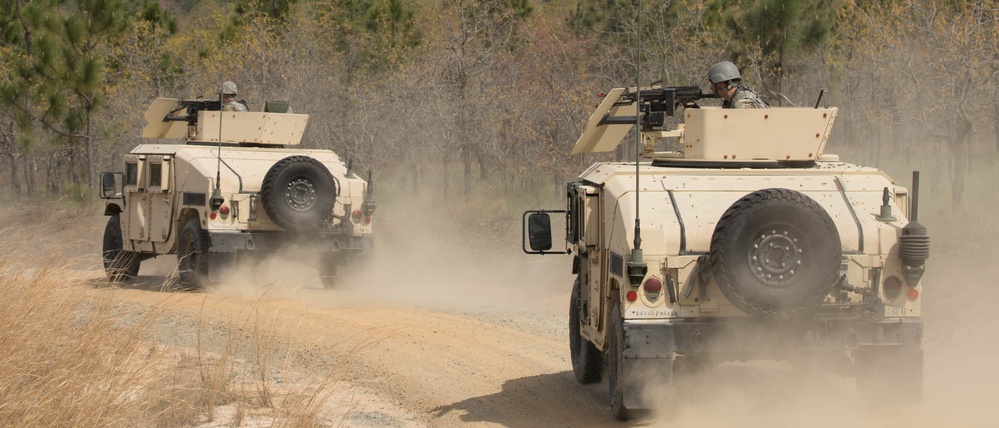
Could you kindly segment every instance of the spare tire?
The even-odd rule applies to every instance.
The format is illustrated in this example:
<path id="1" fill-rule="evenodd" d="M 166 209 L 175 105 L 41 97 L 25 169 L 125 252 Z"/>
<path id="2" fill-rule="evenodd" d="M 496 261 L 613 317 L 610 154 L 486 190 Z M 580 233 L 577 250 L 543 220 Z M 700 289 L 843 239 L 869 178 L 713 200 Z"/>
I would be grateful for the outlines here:
<path id="1" fill-rule="evenodd" d="M 829 293 L 839 277 L 841 258 L 841 241 L 835 225 L 826 211 L 814 200 L 803 194 L 792 190 L 771 188 L 757 191 L 747 195 L 736 202 L 724 213 L 716 226 L 711 241 L 709 265 L 718 287 L 728 300 L 748 314 L 769 318 L 792 318 L 808 316 Z"/>
<path id="2" fill-rule="evenodd" d="M 265 175 L 261 189 L 261 196 L 263 207 L 272 221 L 285 229 L 298 231 L 318 230 L 331 214 L 338 191 L 334 178 L 327 168 L 316 159 L 306 156 L 292 156 L 283 159 L 274 164 Z"/>

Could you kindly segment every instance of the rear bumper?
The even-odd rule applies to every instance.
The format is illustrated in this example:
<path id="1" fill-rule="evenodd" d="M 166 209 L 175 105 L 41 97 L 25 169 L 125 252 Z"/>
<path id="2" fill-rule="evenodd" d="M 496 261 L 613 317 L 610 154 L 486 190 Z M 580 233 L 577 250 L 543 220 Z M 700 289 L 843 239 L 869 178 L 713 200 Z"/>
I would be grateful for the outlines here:
<path id="1" fill-rule="evenodd" d="M 738 359 L 786 359 L 789 354 L 845 352 L 861 346 L 881 346 L 920 347 L 923 330 L 922 322 L 919 318 L 888 320 L 873 322 L 847 321 L 816 321 L 776 322 L 748 319 L 704 320 L 632 321 L 624 320 L 624 359 L 670 358 L 674 352 L 685 355 L 707 354 Z"/>
<path id="2" fill-rule="evenodd" d="M 219 231 L 209 231 L 210 242 L 210 253 L 224 253 L 251 252 L 270 253 L 279 251 L 287 247 L 293 246 L 297 250 L 302 250 L 314 253 L 334 253 L 343 252 L 358 256 L 369 255 L 373 250 L 373 237 L 369 235 L 350 236 L 342 234 L 295 234 L 284 232 Z"/>
<path id="3" fill-rule="evenodd" d="M 921 371 L 921 356 L 922 322 L 918 320 L 889 320 L 874 322 L 840 321 L 774 322 L 750 319 L 697 319 L 693 320 L 625 320 L 624 327 L 621 367 L 624 387 L 624 405 L 630 409 L 659 408 L 673 404 L 674 390 L 673 380 L 675 356 L 680 355 L 694 362 L 705 360 L 718 362 L 761 359 L 790 360 L 807 355 L 824 354 L 838 354 L 845 358 L 847 351 L 858 349 L 891 348 L 901 351 L 896 355 L 907 354 L 917 356 L 918 360 L 904 360 L 911 363 L 917 361 Z"/>

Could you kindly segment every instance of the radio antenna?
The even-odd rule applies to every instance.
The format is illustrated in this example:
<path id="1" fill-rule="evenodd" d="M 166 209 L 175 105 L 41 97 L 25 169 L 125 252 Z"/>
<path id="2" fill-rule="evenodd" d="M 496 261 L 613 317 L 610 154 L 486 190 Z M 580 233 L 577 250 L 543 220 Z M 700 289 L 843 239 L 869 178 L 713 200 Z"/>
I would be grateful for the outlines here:
<path id="1" fill-rule="evenodd" d="M 636 58 L 635 81 L 636 92 L 635 155 L 635 220 L 633 249 L 630 260 L 627 264 L 629 280 L 632 286 L 638 286 L 644 278 L 647 268 L 641 247 L 640 220 L 640 158 L 642 139 L 641 133 L 642 125 L 642 107 L 640 75 L 641 65 L 641 43 L 642 1 L 638 0 L 636 14 L 637 25 L 636 30 Z"/>
<path id="2" fill-rule="evenodd" d="M 217 152 L 217 164 L 215 185 L 211 197 L 210 204 L 213 211 L 218 210 L 225 201 L 221 194 L 220 185 L 222 134 L 224 90 L 225 81 L 223 75 L 223 80 L 220 84 L 218 93 L 219 105 L 219 122 Z M 225 57 L 227 51 L 226 47 L 228 26 L 226 21 L 228 17 L 228 1 L 225 0 L 223 12 L 222 54 L 223 58 L 222 64 L 226 64 Z"/>

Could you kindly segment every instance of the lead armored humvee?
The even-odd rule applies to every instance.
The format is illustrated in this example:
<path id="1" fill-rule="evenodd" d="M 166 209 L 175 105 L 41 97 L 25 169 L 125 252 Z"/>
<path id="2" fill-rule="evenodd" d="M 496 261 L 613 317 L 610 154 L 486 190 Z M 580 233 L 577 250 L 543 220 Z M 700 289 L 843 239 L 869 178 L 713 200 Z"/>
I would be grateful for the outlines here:
<path id="1" fill-rule="evenodd" d="M 917 403 L 922 393 L 921 278 L 929 251 L 929 237 L 916 220 L 918 173 L 914 173 L 913 193 L 878 169 L 849 164 L 824 151 L 838 109 L 828 108 L 782 108 L 739 110 L 711 107 L 678 109 L 679 105 L 707 96 L 697 88 L 616 88 L 604 96 L 572 153 L 613 151 L 631 129 L 638 129 L 645 162 L 594 164 L 566 186 L 567 209 L 526 211 L 524 251 L 533 254 L 571 253 L 575 281 L 570 299 L 569 320 L 571 362 L 576 379 L 583 384 L 599 381 L 606 370 L 612 413 L 625 420 L 632 409 L 668 409 L 683 392 L 673 375 L 706 363 L 758 359 L 821 362 L 855 376 L 858 390 L 865 399 Z M 551 215 L 565 216 L 566 251 L 552 250 Z M 681 150 L 657 153 L 655 144 L 665 139 L 678 145 Z M 678 112 L 683 121 L 674 130 L 666 129 L 666 119 Z"/>
<path id="2" fill-rule="evenodd" d="M 258 261 L 263 256 L 283 254 L 315 263 L 324 286 L 330 287 L 343 278 L 343 271 L 372 254 L 372 215 L 376 207 L 369 181 L 356 176 L 334 151 L 299 148 L 309 115 L 289 113 L 287 103 L 270 102 L 263 112 L 220 111 L 220 101 L 188 100 L 157 98 L 145 114 L 144 139 L 184 139 L 180 142 L 150 142 L 137 145 L 124 159 L 124 172 L 102 173 L 101 197 L 107 200 L 104 214 L 110 217 L 104 233 L 103 252 L 104 267 L 113 282 L 137 276 L 141 261 L 158 255 L 176 254 L 178 258 L 178 281 L 182 287 L 195 288 L 220 279 L 221 271 L 240 257 Z"/>

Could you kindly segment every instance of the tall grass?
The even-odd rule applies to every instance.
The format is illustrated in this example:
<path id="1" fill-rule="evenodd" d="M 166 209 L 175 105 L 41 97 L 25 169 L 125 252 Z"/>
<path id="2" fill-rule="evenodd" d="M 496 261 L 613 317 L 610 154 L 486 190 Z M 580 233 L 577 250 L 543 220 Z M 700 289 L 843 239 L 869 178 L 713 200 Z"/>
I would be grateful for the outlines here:
<path id="1" fill-rule="evenodd" d="M 81 280 L 78 274 L 56 267 L 54 263 L 30 268 L 13 264 L 6 259 L 0 259 L 0 362 L 0 420 L 11 426 L 130 426 L 137 422 L 150 420 L 150 386 L 160 376 L 156 368 L 162 354 L 144 344 L 140 332 L 154 319 L 153 315 L 129 321 L 131 325 L 123 326 L 121 316 L 115 313 L 113 303 L 109 298 L 87 299 L 66 286 Z"/>
<path id="2" fill-rule="evenodd" d="M 194 321 L 172 312 L 177 294 L 160 291 L 141 291 L 162 297 L 157 304 L 130 302 L 123 290 L 109 283 L 100 268 L 99 243 L 86 244 L 88 234 L 96 242 L 100 231 L 83 228 L 80 224 L 102 224 L 99 217 L 59 212 L 54 216 L 33 207 L 0 208 L 0 222 L 10 226 L 0 230 L 0 245 L 7 250 L 0 257 L 0 422 L 3 426 L 46 427 L 72 426 L 129 427 L 139 426 L 160 427 L 191 426 L 209 423 L 218 426 L 278 426 L 299 427 L 342 425 L 350 409 L 339 402 L 337 372 L 294 374 L 295 382 L 274 385 L 275 368 L 284 362 L 280 376 L 286 377 L 300 366 L 291 366 L 288 342 L 276 324 L 259 315 L 276 312 L 271 306 L 278 303 L 262 297 L 248 303 L 246 321 L 207 324 L 203 316 Z M 179 325 L 184 336 L 194 338 L 191 344 L 164 337 L 164 325 Z"/>

